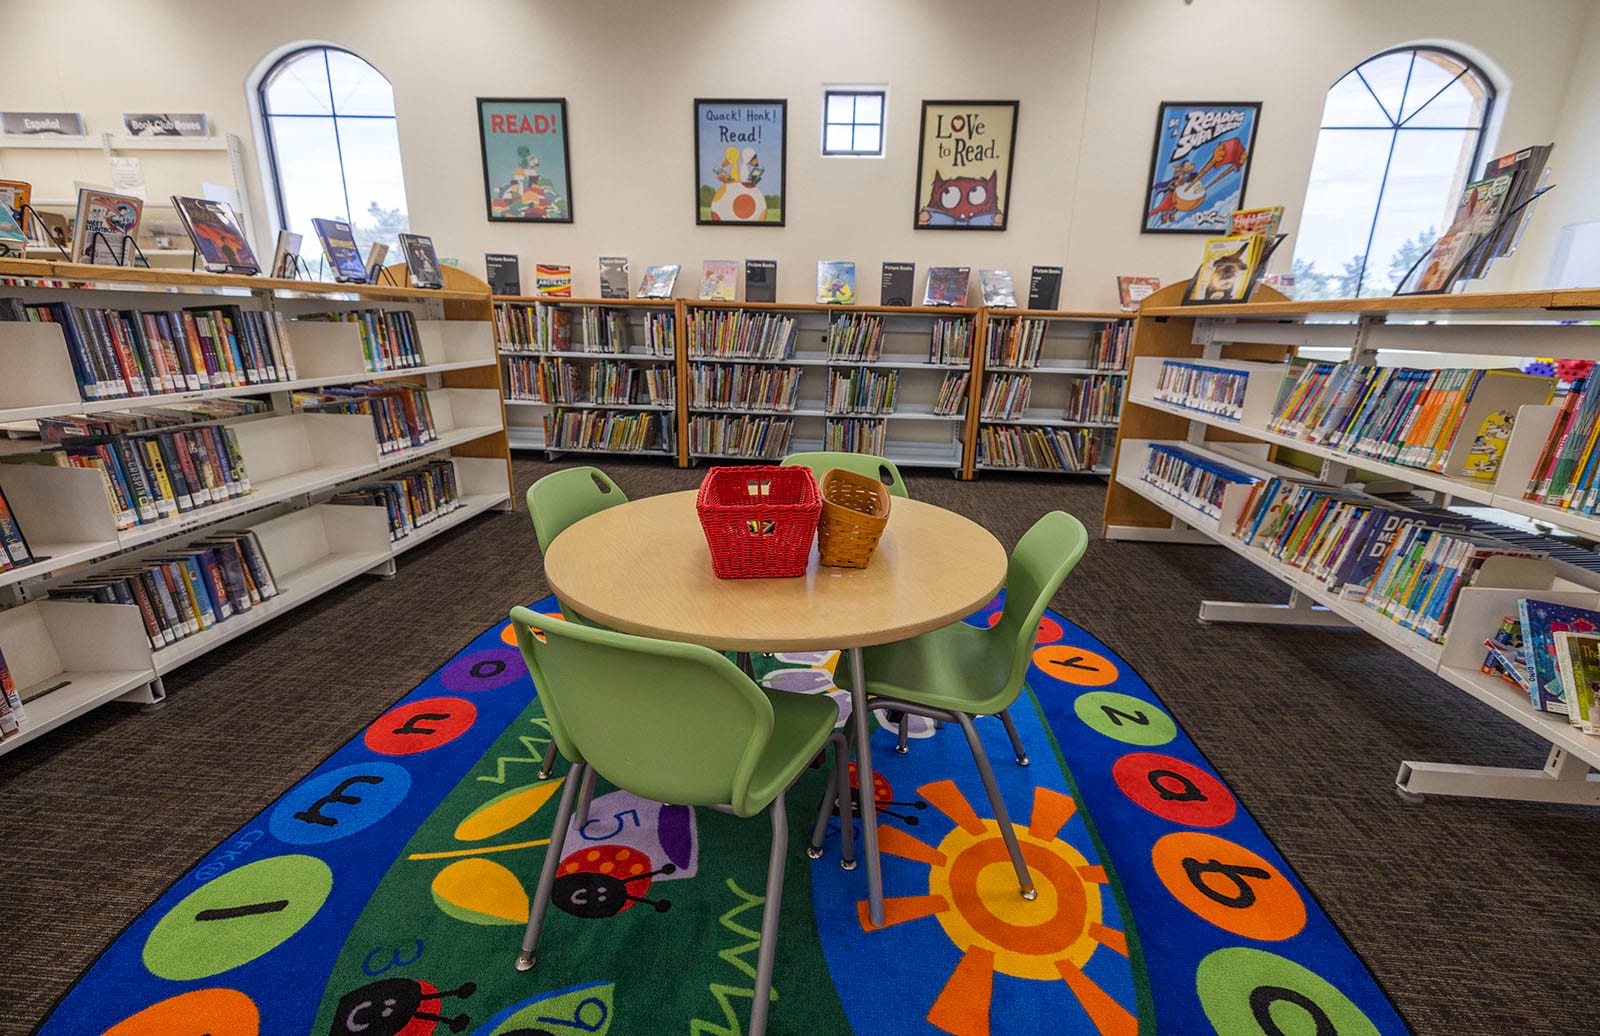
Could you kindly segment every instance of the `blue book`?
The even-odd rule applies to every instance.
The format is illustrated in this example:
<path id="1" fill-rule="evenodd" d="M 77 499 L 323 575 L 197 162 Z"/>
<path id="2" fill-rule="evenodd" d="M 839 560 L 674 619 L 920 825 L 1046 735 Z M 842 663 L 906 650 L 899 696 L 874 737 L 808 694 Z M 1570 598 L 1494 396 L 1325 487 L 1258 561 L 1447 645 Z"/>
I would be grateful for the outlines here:
<path id="1" fill-rule="evenodd" d="M 1518 602 L 1529 674 L 1530 698 L 1535 709 L 1567 716 L 1568 708 L 1558 669 L 1554 633 L 1562 631 L 1577 632 L 1600 632 L 1600 612 L 1568 605 L 1528 598 Z"/>

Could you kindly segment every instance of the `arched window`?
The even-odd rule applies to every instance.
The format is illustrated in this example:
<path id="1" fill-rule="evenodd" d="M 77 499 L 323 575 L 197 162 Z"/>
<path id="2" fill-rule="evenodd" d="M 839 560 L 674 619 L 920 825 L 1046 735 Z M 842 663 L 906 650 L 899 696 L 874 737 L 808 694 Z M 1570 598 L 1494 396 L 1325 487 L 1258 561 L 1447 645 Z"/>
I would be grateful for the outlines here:
<path id="1" fill-rule="evenodd" d="M 1496 93 L 1487 75 L 1462 56 L 1429 46 L 1389 51 L 1370 58 L 1339 79 L 1328 92 L 1294 251 L 1295 294 L 1301 298 L 1371 297 L 1388 294 L 1452 218 L 1464 184 L 1478 175 L 1484 134 Z"/>
<path id="2" fill-rule="evenodd" d="M 364 256 L 374 240 L 389 244 L 392 259 L 398 257 L 397 233 L 409 231 L 392 87 L 387 79 L 372 65 L 350 51 L 316 45 L 285 54 L 260 80 L 258 91 L 276 205 L 281 227 L 303 234 L 302 253 L 308 257 L 320 254 L 310 220 L 316 217 L 348 220 Z"/>

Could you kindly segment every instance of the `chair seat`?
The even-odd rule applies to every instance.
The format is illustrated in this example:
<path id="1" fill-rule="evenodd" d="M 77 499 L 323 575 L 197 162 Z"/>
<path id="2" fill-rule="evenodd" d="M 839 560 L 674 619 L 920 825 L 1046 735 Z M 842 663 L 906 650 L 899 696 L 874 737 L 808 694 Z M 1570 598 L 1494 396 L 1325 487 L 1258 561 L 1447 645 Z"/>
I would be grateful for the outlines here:
<path id="1" fill-rule="evenodd" d="M 750 785 L 751 806 L 754 811 L 766 808 L 781 792 L 785 791 L 804 768 L 817 756 L 833 733 L 839 716 L 838 707 L 827 695 L 803 695 L 763 689 L 773 708 L 774 722 L 770 742 L 756 766 Z"/>
<path id="2" fill-rule="evenodd" d="M 1010 646 L 993 633 L 960 622 L 908 640 L 863 649 L 863 658 L 868 694 L 899 699 L 911 703 L 984 716 L 1001 711 L 1009 704 L 1002 693 L 1011 670 Z M 840 662 L 835 681 L 842 689 L 851 689 L 850 665 Z"/>

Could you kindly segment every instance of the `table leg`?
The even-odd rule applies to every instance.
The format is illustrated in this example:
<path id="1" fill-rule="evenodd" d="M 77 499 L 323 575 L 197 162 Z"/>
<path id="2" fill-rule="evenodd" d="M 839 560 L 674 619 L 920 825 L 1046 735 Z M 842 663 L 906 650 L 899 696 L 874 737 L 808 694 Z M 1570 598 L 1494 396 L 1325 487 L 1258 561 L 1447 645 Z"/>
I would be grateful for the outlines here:
<path id="1" fill-rule="evenodd" d="M 884 923 L 883 891 L 876 823 L 876 806 L 870 746 L 871 720 L 866 691 L 863 656 L 860 647 L 849 650 L 851 670 L 852 720 L 854 724 L 857 743 L 856 752 L 863 841 L 868 883 L 869 916 L 873 927 L 882 927 Z"/>

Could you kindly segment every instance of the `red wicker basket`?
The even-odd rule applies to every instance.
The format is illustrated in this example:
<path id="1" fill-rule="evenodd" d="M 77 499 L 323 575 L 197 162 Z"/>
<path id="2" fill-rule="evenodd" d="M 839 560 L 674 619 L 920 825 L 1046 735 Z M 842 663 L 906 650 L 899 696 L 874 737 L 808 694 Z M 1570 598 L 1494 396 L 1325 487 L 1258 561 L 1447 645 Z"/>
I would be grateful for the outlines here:
<path id="1" fill-rule="evenodd" d="M 714 575 L 724 579 L 794 577 L 804 575 L 822 506 L 814 474 L 804 466 L 724 466 L 711 469 L 701 484 L 695 505 L 711 553 Z"/>

